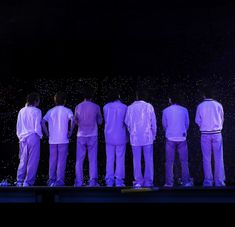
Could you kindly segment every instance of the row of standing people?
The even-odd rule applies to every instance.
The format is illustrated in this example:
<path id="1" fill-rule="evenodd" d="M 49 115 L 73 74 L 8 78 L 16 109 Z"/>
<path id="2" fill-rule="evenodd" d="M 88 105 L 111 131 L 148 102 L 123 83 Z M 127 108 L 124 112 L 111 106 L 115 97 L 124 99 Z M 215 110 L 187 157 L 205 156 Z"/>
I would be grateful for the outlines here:
<path id="1" fill-rule="evenodd" d="M 77 135 L 76 162 L 75 172 L 76 176 L 74 186 L 78 187 L 84 185 L 83 168 L 83 164 L 88 151 L 89 169 L 89 186 L 99 186 L 98 179 L 97 153 L 98 151 L 98 125 L 102 124 L 102 118 L 100 107 L 91 101 L 92 96 L 89 90 L 85 95 L 85 100 L 76 106 L 75 110 L 75 114 L 69 109 L 65 107 L 66 98 L 64 93 L 57 93 L 54 98 L 56 106 L 49 110 L 43 118 L 39 106 L 40 98 L 37 93 L 33 93 L 28 96 L 26 106 L 19 111 L 17 122 L 17 133 L 20 143 L 20 150 L 19 155 L 20 161 L 17 172 L 17 186 L 30 186 L 34 185 L 40 156 L 40 140 L 43 136 L 42 129 L 49 140 L 50 151 L 49 164 L 49 175 L 48 186 L 63 186 L 64 182 L 69 140 L 76 124 L 78 126 Z M 113 91 L 113 101 L 105 105 L 103 109 L 105 125 L 106 159 L 106 185 L 110 187 L 114 186 L 121 187 L 125 187 L 125 159 L 126 145 L 129 140 L 132 147 L 134 178 L 133 186 L 137 188 L 144 187 L 152 187 L 154 178 L 153 143 L 156 138 L 157 132 L 156 116 L 153 106 L 149 103 L 144 101 L 143 92 L 136 93 L 136 100 L 128 107 L 120 101 L 120 97 L 117 92 Z M 195 120 L 199 127 L 201 132 L 201 146 L 203 158 L 204 179 L 203 186 L 225 186 L 225 180 L 223 156 L 222 134 L 221 133 L 224 119 L 223 108 L 221 104 L 211 98 L 210 90 L 206 89 L 204 93 L 204 101 L 198 105 Z M 171 105 L 163 110 L 162 123 L 165 133 L 166 140 L 165 147 L 166 156 L 165 169 L 165 187 L 174 187 L 174 179 L 173 168 L 175 153 L 178 152 L 181 164 L 183 186 L 188 187 L 193 186 L 189 171 L 188 162 L 187 131 L 189 127 L 189 117 L 188 110 L 179 104 L 179 98 L 177 94 L 172 94 L 168 101 Z M 212 152 L 214 156 L 215 168 L 214 175 L 212 172 L 211 162 Z M 142 152 L 143 152 L 145 163 L 145 169 L 143 175 L 141 163 Z"/>

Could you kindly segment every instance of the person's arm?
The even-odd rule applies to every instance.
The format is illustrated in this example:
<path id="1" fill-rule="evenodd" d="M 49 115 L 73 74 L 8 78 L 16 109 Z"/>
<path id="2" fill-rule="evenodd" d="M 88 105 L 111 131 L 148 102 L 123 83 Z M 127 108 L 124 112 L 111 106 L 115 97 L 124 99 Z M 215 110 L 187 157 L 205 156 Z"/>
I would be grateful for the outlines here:
<path id="1" fill-rule="evenodd" d="M 165 112 L 163 110 L 162 119 L 162 125 L 164 130 L 166 131 L 167 125 L 167 120 Z"/>
<path id="2" fill-rule="evenodd" d="M 16 128 L 16 133 L 18 138 L 20 139 L 20 136 L 22 129 L 20 121 L 21 116 L 21 112 L 18 113 Z"/>
<path id="3" fill-rule="evenodd" d="M 44 119 L 42 121 L 42 127 L 44 134 L 45 132 L 46 137 L 49 137 L 49 134 L 46 124 L 47 121 Z"/>
<path id="4" fill-rule="evenodd" d="M 156 139 L 157 131 L 157 121 L 155 112 L 153 106 L 150 108 L 152 108 L 151 115 L 151 126 L 154 139 L 155 140 Z"/>
<path id="5" fill-rule="evenodd" d="M 104 119 L 104 123 L 106 121 L 107 117 L 107 110 L 106 106 L 103 107 Z"/>
<path id="6" fill-rule="evenodd" d="M 222 125 L 224 122 L 224 113 L 222 105 L 221 106 L 220 111 L 221 121 L 222 119 Z"/>
<path id="7" fill-rule="evenodd" d="M 77 106 L 75 109 L 73 118 L 70 120 L 70 129 L 68 135 L 69 139 L 71 137 L 74 129 L 77 124 L 78 126 L 78 119 Z"/>
<path id="8" fill-rule="evenodd" d="M 103 122 L 101 111 L 99 106 L 98 109 L 97 118 L 97 122 L 100 126 L 102 124 L 102 120 Z"/>
<path id="9" fill-rule="evenodd" d="M 68 137 L 69 139 L 72 135 L 74 127 L 75 127 L 74 118 L 72 111 L 70 111 L 69 114 L 68 118 L 69 116 L 69 125 L 70 123 L 69 128 Z"/>
<path id="10" fill-rule="evenodd" d="M 186 111 L 185 122 L 185 127 L 187 131 L 189 127 L 189 114 L 187 109 Z"/>
<path id="11" fill-rule="evenodd" d="M 198 106 L 196 112 L 195 122 L 200 128 L 201 125 L 201 121 L 200 110 Z"/>
<path id="12" fill-rule="evenodd" d="M 38 135 L 41 139 L 43 135 L 42 132 L 42 115 L 41 111 L 39 111 L 36 117 L 35 122 L 35 131 Z"/>
<path id="13" fill-rule="evenodd" d="M 125 119 L 125 123 L 128 131 L 130 132 L 130 120 L 129 122 L 130 116 L 130 111 L 128 107 L 126 112 Z"/>

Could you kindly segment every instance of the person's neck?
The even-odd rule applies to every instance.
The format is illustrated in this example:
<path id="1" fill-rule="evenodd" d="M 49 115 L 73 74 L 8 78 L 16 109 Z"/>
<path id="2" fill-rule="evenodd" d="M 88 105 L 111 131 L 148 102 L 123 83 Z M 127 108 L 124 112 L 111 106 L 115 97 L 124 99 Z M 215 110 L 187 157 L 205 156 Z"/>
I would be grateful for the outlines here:
<path id="1" fill-rule="evenodd" d="M 37 105 L 33 104 L 25 104 L 29 107 L 37 107 Z"/>

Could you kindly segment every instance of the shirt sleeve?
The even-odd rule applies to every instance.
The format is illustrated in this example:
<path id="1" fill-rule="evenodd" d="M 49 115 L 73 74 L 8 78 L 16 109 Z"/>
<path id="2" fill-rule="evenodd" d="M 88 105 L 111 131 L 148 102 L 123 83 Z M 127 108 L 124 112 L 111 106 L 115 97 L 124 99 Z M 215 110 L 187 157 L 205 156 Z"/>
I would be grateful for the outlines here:
<path id="1" fill-rule="evenodd" d="M 75 124 L 78 124 L 78 117 L 77 110 L 77 106 L 75 107 L 74 116 L 74 120 Z"/>
<path id="2" fill-rule="evenodd" d="M 157 132 L 157 125 L 156 121 L 157 123 L 156 116 L 153 106 L 151 106 L 152 111 L 151 112 L 151 124 L 152 132 L 155 139 Z"/>
<path id="3" fill-rule="evenodd" d="M 43 118 L 44 120 L 48 122 L 50 117 L 50 109 Z"/>
<path id="4" fill-rule="evenodd" d="M 201 124 L 201 122 L 200 109 L 198 105 L 196 112 L 195 122 L 200 128 Z"/>
<path id="5" fill-rule="evenodd" d="M 98 105 L 97 121 L 97 122 L 100 126 L 102 123 L 102 119 L 103 121 L 100 108 Z"/>
<path id="6" fill-rule="evenodd" d="M 222 123 L 223 125 L 224 119 L 224 113 L 222 105 L 220 105 L 220 115 Z"/>
<path id="7" fill-rule="evenodd" d="M 69 120 L 73 120 L 74 116 L 72 110 L 69 109 L 68 112 L 68 118 Z"/>
<path id="8" fill-rule="evenodd" d="M 167 120 L 166 116 L 165 111 L 163 111 L 162 116 L 162 124 L 165 131 L 167 128 Z"/>
<path id="9" fill-rule="evenodd" d="M 107 107 L 105 105 L 103 108 L 104 118 L 105 123 L 106 122 L 107 116 Z"/>
<path id="10" fill-rule="evenodd" d="M 127 127 L 128 131 L 130 131 L 129 117 L 130 113 L 130 109 L 128 107 L 126 112 L 125 119 L 125 123 Z"/>
<path id="11" fill-rule="evenodd" d="M 41 128 L 42 114 L 40 110 L 39 111 L 36 115 L 35 124 L 35 131 L 38 135 L 41 139 L 42 137 L 42 126 Z"/>
<path id="12" fill-rule="evenodd" d="M 188 131 L 189 125 L 189 115 L 188 110 L 186 110 L 185 123 L 185 127 Z"/>
<path id="13" fill-rule="evenodd" d="M 21 112 L 19 112 L 18 115 L 17 119 L 16 132 L 18 138 L 20 139 L 20 135 L 22 130 L 21 119 Z"/>

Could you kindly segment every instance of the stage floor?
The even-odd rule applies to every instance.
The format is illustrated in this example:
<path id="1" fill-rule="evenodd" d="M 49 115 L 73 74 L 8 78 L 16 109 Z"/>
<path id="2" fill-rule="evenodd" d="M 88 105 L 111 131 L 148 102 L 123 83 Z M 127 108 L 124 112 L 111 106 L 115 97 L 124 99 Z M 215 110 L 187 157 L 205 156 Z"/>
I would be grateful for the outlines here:
<path id="1" fill-rule="evenodd" d="M 120 188 L 115 188 L 99 187 L 95 188 L 83 187 L 48 187 L 36 186 L 34 187 L 27 187 L 23 188 L 13 187 L 0 187 L 0 203 L 26 203 L 49 204 L 68 204 L 75 203 L 73 204 L 96 203 L 146 203 L 165 204 L 174 203 L 178 204 L 197 203 L 235 203 L 235 187 L 213 188 L 194 187 L 192 188 L 179 188 L 179 187 L 170 189 L 160 188 L 149 188 L 135 189 L 130 187 Z"/>

